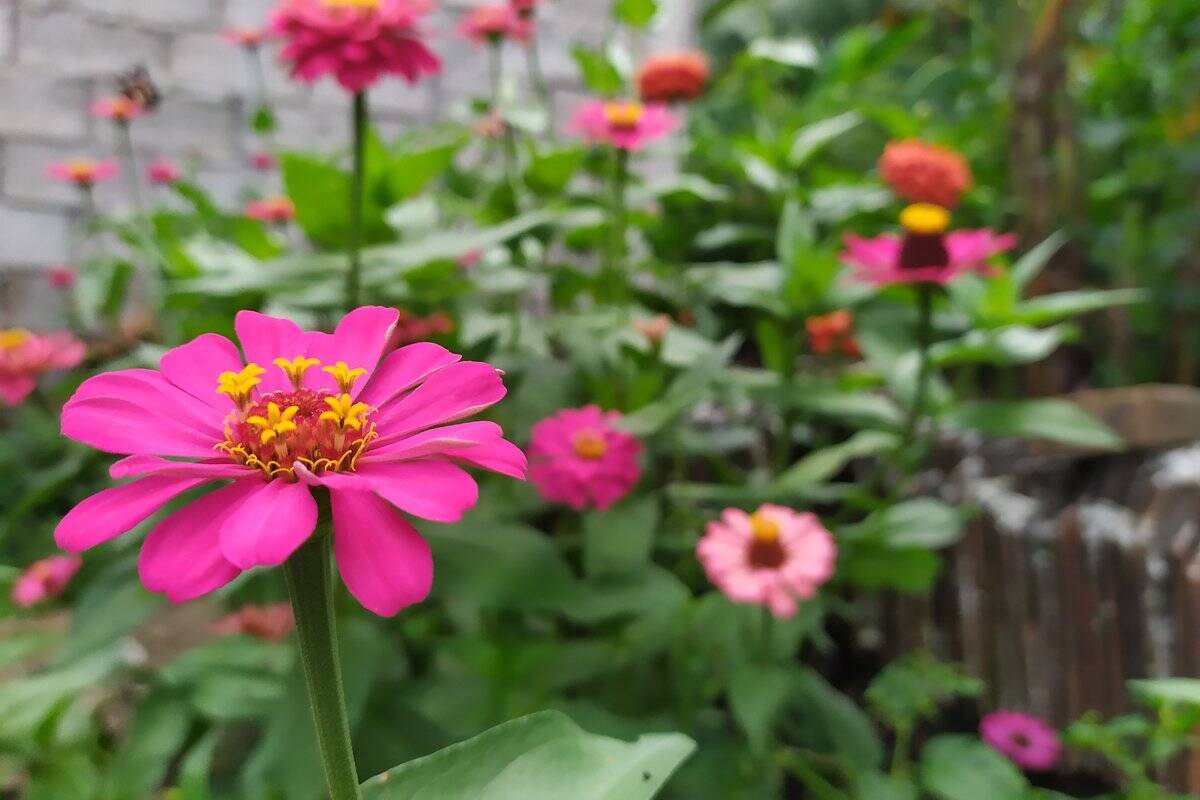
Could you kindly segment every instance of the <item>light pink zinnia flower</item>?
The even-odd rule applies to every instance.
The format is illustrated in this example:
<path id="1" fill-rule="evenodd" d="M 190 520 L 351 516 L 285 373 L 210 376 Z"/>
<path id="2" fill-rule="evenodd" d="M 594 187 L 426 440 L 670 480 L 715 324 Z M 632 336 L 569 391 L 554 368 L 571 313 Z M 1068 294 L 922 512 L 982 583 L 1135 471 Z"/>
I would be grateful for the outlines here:
<path id="1" fill-rule="evenodd" d="M 66 161 L 54 162 L 48 165 L 47 172 L 49 177 L 59 180 L 71 182 L 82 188 L 89 188 L 99 182 L 113 178 L 119 173 L 119 165 L 114 161 L 105 160 L 103 161 L 83 158 Z"/>
<path id="2" fill-rule="evenodd" d="M 294 219 L 296 211 L 294 203 L 289 197 L 273 197 L 265 199 L 247 202 L 243 209 L 246 216 L 259 221 L 277 223 L 284 223 Z"/>
<path id="3" fill-rule="evenodd" d="M 73 368 L 83 361 L 85 353 L 85 345 L 69 333 L 63 332 L 40 335 L 21 329 L 0 330 L 0 402 L 13 408 L 23 402 L 36 388 L 37 378 L 43 373 Z"/>
<path id="4" fill-rule="evenodd" d="M 949 222 L 949 212 L 942 207 L 925 204 L 915 204 L 905 209 L 900 218 L 906 232 L 904 236 L 884 235 L 869 240 L 847 233 L 842 257 L 854 270 L 854 276 L 859 280 L 879 286 L 895 284 L 922 283 L 943 285 L 966 273 L 988 271 L 987 259 L 1016 245 L 1016 236 L 1009 234 L 998 234 L 988 229 L 946 232 Z"/>
<path id="5" fill-rule="evenodd" d="M 46 273 L 47 279 L 52 287 L 62 290 L 73 288 L 78 279 L 78 272 L 72 267 L 64 265 L 60 265 L 49 268 Z"/>
<path id="6" fill-rule="evenodd" d="M 91 104 L 91 112 L 94 117 L 126 123 L 143 115 L 145 109 L 142 104 L 123 96 L 116 96 L 97 100 Z"/>
<path id="7" fill-rule="evenodd" d="M 227 43 L 247 48 L 256 48 L 272 37 L 273 32 L 263 27 L 230 27 L 221 31 L 221 38 Z"/>
<path id="8" fill-rule="evenodd" d="M 147 169 L 148 178 L 151 183 L 159 185 L 167 185 L 179 181 L 182 176 L 182 171 L 179 166 L 169 159 L 158 159 L 150 163 Z"/>
<path id="9" fill-rule="evenodd" d="M 310 83 L 325 75 L 332 75 L 349 92 L 359 92 L 368 89 L 386 74 L 398 75 L 415 84 L 423 75 L 437 74 L 441 66 L 439 59 L 424 43 L 418 26 L 421 18 L 433 9 L 431 0 L 282 0 L 272 13 L 270 26 L 286 40 L 280 58 L 291 63 L 293 77 Z"/>
<path id="10" fill-rule="evenodd" d="M 658 103 L 645 104 L 634 101 L 609 101 L 592 99 L 584 102 L 577 107 L 567 127 L 567 131 L 581 136 L 589 142 L 606 144 L 628 151 L 637 151 L 673 132 L 678 120 L 666 105 Z"/>
<path id="11" fill-rule="evenodd" d="M 833 574 L 837 553 L 836 541 L 812 513 L 799 513 L 786 507 L 765 504 L 752 514 L 735 508 L 725 509 L 720 520 L 710 522 L 697 546 L 697 554 L 711 582 L 733 602 L 765 606 L 778 618 L 791 617 L 798 611 L 798 600 L 809 600 Z"/>
<path id="12" fill-rule="evenodd" d="M 576 510 L 591 506 L 605 510 L 624 497 L 636 486 L 641 474 L 639 459 L 642 447 L 636 437 L 615 427 L 620 418 L 619 412 L 602 412 L 595 404 L 578 409 L 565 409 L 535 425 L 532 430 L 530 448 L 530 480 L 545 500 L 565 504 Z"/>
<path id="13" fill-rule="evenodd" d="M 242 351 L 222 335 L 206 334 L 163 355 L 159 370 L 133 369 L 99 375 L 86 381 L 62 410 L 62 430 L 66 436 L 106 452 L 128 455 L 109 470 L 113 478 L 134 480 L 96 494 L 75 507 L 56 528 L 56 541 L 65 551 L 81 552 L 134 528 L 180 494 L 213 482 L 223 486 L 170 514 L 150 531 L 140 552 L 139 573 L 145 587 L 178 603 L 210 593 L 249 568 L 280 565 L 312 535 L 319 514 L 315 491 L 332 509 L 334 559 L 350 592 L 370 611 L 387 617 L 427 596 L 432 582 L 432 558 L 428 544 L 398 510 L 439 522 L 456 522 L 477 501 L 478 485 L 458 464 L 472 465 L 521 479 L 527 464 L 523 452 L 503 439 L 500 427 L 492 422 L 459 422 L 497 403 L 506 393 L 495 367 L 467 361 L 435 344 L 418 342 L 383 356 L 398 315 L 395 309 L 364 307 L 347 314 L 332 334 L 303 331 L 293 322 L 245 310 L 234 320 Z"/>
<path id="14" fill-rule="evenodd" d="M 1000 710 L 987 715 L 981 722 L 980 733 L 985 742 L 1024 769 L 1035 771 L 1051 770 L 1061 758 L 1062 746 L 1057 732 L 1039 718 L 1016 711 Z"/>
<path id="15" fill-rule="evenodd" d="M 460 20 L 457 28 L 458 34 L 477 45 L 488 44 L 498 44 L 506 39 L 522 42 L 527 42 L 534 30 L 534 22 L 520 14 L 516 8 L 506 4 L 486 4 L 473 7 Z"/>
<path id="16" fill-rule="evenodd" d="M 253 152 L 250 156 L 250 162 L 252 167 L 256 170 L 264 172 L 275 169 L 277 162 L 276 157 L 269 151 L 262 150 Z"/>
<path id="17" fill-rule="evenodd" d="M 282 641 L 287 639 L 295 627 L 294 614 L 290 603 L 286 601 L 263 606 L 247 605 L 213 623 L 212 629 L 215 634 L 224 636 L 240 634 L 270 641 Z"/>
<path id="18" fill-rule="evenodd" d="M 61 594 L 82 566 L 82 558 L 72 555 L 59 556 L 39 560 L 26 569 L 17 579 L 12 588 L 11 599 L 18 606 L 25 609 Z"/>

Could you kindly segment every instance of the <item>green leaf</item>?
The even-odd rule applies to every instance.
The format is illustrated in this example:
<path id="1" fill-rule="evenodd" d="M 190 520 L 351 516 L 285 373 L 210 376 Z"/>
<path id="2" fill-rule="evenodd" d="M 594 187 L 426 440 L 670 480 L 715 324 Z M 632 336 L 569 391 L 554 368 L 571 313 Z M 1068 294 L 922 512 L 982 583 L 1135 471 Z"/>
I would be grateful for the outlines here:
<path id="1" fill-rule="evenodd" d="M 653 496 L 624 502 L 609 510 L 590 513 L 584 519 L 584 569 L 588 576 L 627 573 L 644 567 L 649 561 L 658 521 L 658 502 Z"/>
<path id="2" fill-rule="evenodd" d="M 849 111 L 802 127 L 794 137 L 789 156 L 789 162 L 795 168 L 801 167 L 827 145 L 848 133 L 864 121 L 862 115 L 855 111 Z"/>
<path id="3" fill-rule="evenodd" d="M 799 37 L 781 39 L 757 39 L 752 42 L 749 48 L 749 55 L 754 58 L 771 61 L 788 66 L 799 68 L 813 68 L 819 63 L 819 53 L 810 39 Z"/>
<path id="4" fill-rule="evenodd" d="M 287 152 L 282 158 L 281 169 L 286 192 L 296 206 L 296 222 L 313 242 L 324 248 L 334 248 L 344 243 L 350 220 L 349 199 L 351 188 L 351 176 L 330 163 L 314 157 Z"/>
<path id="5" fill-rule="evenodd" d="M 525 173 L 525 182 L 535 193 L 542 197 L 551 197 L 561 194 L 565 189 L 580 167 L 586 154 L 586 150 L 578 147 L 556 149 L 534 155 Z"/>
<path id="6" fill-rule="evenodd" d="M 466 142 L 466 138 L 456 138 L 450 141 L 439 143 L 392 156 L 388 165 L 388 186 L 396 202 L 413 198 L 425 191 L 433 181 L 443 174 L 453 163 L 455 158 Z"/>
<path id="7" fill-rule="evenodd" d="M 1034 326 L 1044 325 L 1095 311 L 1122 305 L 1128 305 L 1146 302 L 1151 297 L 1146 291 L 1133 289 L 1119 289 L 1115 290 L 1089 290 L 1069 291 L 1037 297 L 1020 303 L 1012 315 L 1012 322 Z"/>
<path id="8" fill-rule="evenodd" d="M 931 498 L 919 498 L 894 505 L 876 515 L 866 523 L 865 527 L 878 533 L 890 546 L 898 548 L 914 547 L 937 548 L 947 547 L 958 542 L 963 535 L 963 522 L 959 513 L 947 504 Z"/>
<path id="9" fill-rule="evenodd" d="M 1016 767 L 1000 754 L 975 738 L 961 735 L 942 735 L 930 740 L 922 750 L 921 776 L 925 788 L 940 800 L 1023 800 L 1029 787 L 1027 782 Z"/>
<path id="10" fill-rule="evenodd" d="M 883 747 L 869 718 L 855 703 L 832 686 L 816 672 L 807 667 L 797 672 L 797 708 L 807 743 L 812 747 L 840 755 L 857 769 L 878 767 L 883 761 Z"/>
<path id="11" fill-rule="evenodd" d="M 762 753 L 768 743 L 775 722 L 792 692 L 794 685 L 791 669 L 780 666 L 746 663 L 737 669 L 730 680 L 729 693 L 730 709 L 734 718 L 745 733 L 752 749 Z"/>
<path id="12" fill-rule="evenodd" d="M 892 588 L 915 594 L 924 593 L 931 588 L 940 570 L 941 560 L 936 553 L 924 548 L 910 548 L 898 549 L 875 542 L 858 542 L 844 554 L 839 564 L 839 573 L 855 585 L 869 589 Z"/>
<path id="13" fill-rule="evenodd" d="M 1186 678 L 1168 678 L 1166 679 L 1140 680 L 1129 681 L 1128 685 L 1132 693 L 1140 699 L 1151 704 L 1178 704 L 1200 707 L 1200 679 Z"/>
<path id="14" fill-rule="evenodd" d="M 893 729 L 911 729 L 919 722 L 934 717 L 940 704 L 955 697 L 979 695 L 983 688 L 982 682 L 968 676 L 956 666 L 935 661 L 928 653 L 918 652 L 903 657 L 888 664 L 871 683 L 866 693 L 866 698 L 874 713 Z"/>
<path id="15" fill-rule="evenodd" d="M 618 21 L 636 28 L 646 28 L 654 18 L 658 10 L 658 0 L 616 0 L 613 9 L 614 16 Z"/>
<path id="16" fill-rule="evenodd" d="M 1045 399 L 1007 402 L 982 401 L 961 404 L 942 415 L 943 423 L 956 427 L 977 430 L 995 437 L 1023 437 L 1048 440 L 1085 448 L 1103 450 L 1121 450 L 1123 441 L 1106 425 L 1079 407 L 1066 401 Z"/>
<path id="17" fill-rule="evenodd" d="M 607 97 L 620 93 L 624 87 L 624 81 L 620 72 L 605 53 L 577 45 L 571 51 L 574 59 L 579 68 L 584 86 L 596 94 Z"/>
<path id="18" fill-rule="evenodd" d="M 855 800 L 918 800 L 918 788 L 905 778 L 872 771 L 855 773 L 852 779 Z"/>
<path id="19" fill-rule="evenodd" d="M 108 785 L 104 796 L 110 800 L 140 800 L 154 795 L 177 752 L 183 745 L 192 722 L 186 704 L 163 693 L 150 695 L 139 703 L 134 720 L 123 743 L 106 770 Z"/>
<path id="20" fill-rule="evenodd" d="M 1039 329 L 1022 326 L 1011 326 L 993 330 L 972 330 L 958 339 L 940 342 L 931 348 L 930 355 L 934 364 L 941 367 L 983 363 L 1002 365 L 1026 364 L 1041 360 L 1050 355 L 1074 330 L 1065 324 L 1049 328 Z"/>
<path id="21" fill-rule="evenodd" d="M 680 734 L 648 734 L 631 743 L 587 733 L 560 712 L 543 712 L 502 724 L 473 738 L 381 774 L 363 784 L 364 800 L 511 800 L 516 797 L 525 800 L 646 800 L 652 797 L 695 748 L 694 741 Z"/>
<path id="22" fill-rule="evenodd" d="M 254 112 L 251 122 L 251 126 L 254 131 L 259 134 L 265 134 L 273 132 L 277 128 L 276 118 L 270 106 L 266 105 L 261 105 Z"/>
<path id="23" fill-rule="evenodd" d="M 863 429 L 842 443 L 810 453 L 775 479 L 774 485 L 777 490 L 784 492 L 797 490 L 827 481 L 842 471 L 849 462 L 855 459 L 895 449 L 899 444 L 899 438 L 893 433 Z"/>
<path id="24" fill-rule="evenodd" d="M 1052 234 L 1043 241 L 1022 256 L 1011 268 L 1009 273 L 1017 292 L 1021 293 L 1033 278 L 1039 274 L 1049 261 L 1062 247 L 1067 242 L 1067 237 L 1060 231 Z"/>

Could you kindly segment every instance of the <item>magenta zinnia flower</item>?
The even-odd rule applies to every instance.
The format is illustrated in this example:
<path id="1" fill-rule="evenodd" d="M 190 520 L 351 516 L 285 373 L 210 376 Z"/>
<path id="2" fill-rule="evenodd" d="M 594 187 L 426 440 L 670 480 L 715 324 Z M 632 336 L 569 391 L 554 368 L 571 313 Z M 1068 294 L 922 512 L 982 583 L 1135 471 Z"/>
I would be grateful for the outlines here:
<path id="1" fill-rule="evenodd" d="M 785 507 L 767 504 L 751 514 L 736 508 L 725 509 L 720 520 L 710 522 L 697 547 L 697 554 L 711 582 L 733 602 L 766 606 L 776 618 L 792 617 L 798 609 L 798 600 L 809 600 L 833 574 L 837 553 L 835 540 L 812 513 L 800 513 Z"/>
<path id="2" fill-rule="evenodd" d="M 250 164 L 255 170 L 264 172 L 273 170 L 276 166 L 276 157 L 270 151 L 261 150 L 253 152 L 250 156 Z"/>
<path id="3" fill-rule="evenodd" d="M 568 125 L 568 132 L 576 134 L 593 143 L 607 144 L 628 151 L 636 151 L 670 134 L 677 125 L 677 118 L 665 105 L 658 103 L 645 104 L 634 101 L 619 101 L 587 100 L 577 107 Z"/>
<path id="4" fill-rule="evenodd" d="M 68 555 L 51 557 L 37 561 L 25 570 L 17 579 L 12 587 L 11 598 L 18 607 L 27 608 L 45 601 L 62 593 L 82 566 L 82 560 L 78 556 Z"/>
<path id="5" fill-rule="evenodd" d="M 534 23 L 512 6 L 504 4 L 478 5 L 468 11 L 460 20 L 457 28 L 458 34 L 476 44 L 498 44 L 506 39 L 525 43 L 533 33 Z"/>
<path id="6" fill-rule="evenodd" d="M 59 265 L 49 268 L 46 273 L 47 279 L 53 288 L 64 290 L 73 288 L 78 280 L 78 271 L 72 267 L 65 265 Z"/>
<path id="7" fill-rule="evenodd" d="M 35 334 L 23 329 L 0 330 L 0 403 L 12 407 L 21 404 L 36 388 L 38 377 L 44 373 L 73 368 L 83 361 L 86 346 L 70 333 Z"/>
<path id="8" fill-rule="evenodd" d="M 147 169 L 147 176 L 151 183 L 158 185 L 168 185 L 179 181 L 182 176 L 182 171 L 179 166 L 169 159 L 160 158 L 152 162 Z"/>
<path id="9" fill-rule="evenodd" d="M 895 284 L 920 283 L 943 285 L 968 272 L 986 272 L 988 259 L 1015 246 L 1017 238 L 1010 234 L 998 234 L 988 229 L 946 232 L 949 224 L 949 212 L 942 207 L 926 204 L 915 204 L 905 209 L 900 218 L 906 232 L 904 236 L 885 235 L 868 240 L 849 233 L 845 238 L 846 249 L 841 256 L 854 270 L 854 276 L 859 280 L 879 286 Z"/>
<path id="10" fill-rule="evenodd" d="M 440 69 L 440 61 L 422 40 L 418 22 L 434 8 L 431 0 L 283 0 L 272 13 L 270 26 L 285 42 L 280 58 L 292 63 L 292 76 L 308 83 L 327 75 L 334 76 L 347 91 L 358 92 L 368 89 L 386 74 L 398 75 L 415 84 L 422 76 L 436 74 Z"/>
<path id="11" fill-rule="evenodd" d="M 1035 771 L 1045 771 L 1053 768 L 1061 757 L 1062 746 L 1057 732 L 1039 718 L 1016 711 L 1000 710 L 987 715 L 982 719 L 980 733 L 985 742 L 1024 769 Z"/>
<path id="12" fill-rule="evenodd" d="M 430 546 L 396 509 L 430 520 L 453 523 L 475 504 L 479 489 L 460 463 L 522 478 L 526 459 L 492 422 L 459 422 L 497 403 L 506 393 L 496 369 L 485 363 L 469 362 L 433 343 L 417 343 L 384 355 L 397 310 L 366 306 L 349 313 L 331 334 L 302 331 L 294 322 L 244 310 L 234 321 L 242 349 L 220 335 L 206 334 L 163 355 L 159 370 L 133 369 L 96 376 L 85 382 L 62 411 L 63 434 L 100 450 L 128 456 L 111 467 L 113 478 L 133 480 L 84 500 L 61 521 L 55 533 L 59 546 L 71 552 L 86 550 L 134 528 L 178 495 L 209 483 L 222 486 L 170 514 L 150 531 L 140 553 L 139 572 L 145 587 L 179 603 L 216 590 L 247 569 L 281 564 L 313 533 L 319 511 L 315 494 L 328 499 L 332 513 L 334 558 L 350 592 L 369 610 L 386 617 L 427 596 L 433 579 Z"/>
<path id="13" fill-rule="evenodd" d="M 119 167 L 115 161 L 100 161 L 84 158 L 50 163 L 47 168 L 47 173 L 49 177 L 59 180 L 71 182 L 82 188 L 89 188 L 99 182 L 113 178 L 119 173 Z"/>
<path id="14" fill-rule="evenodd" d="M 565 504 L 576 510 L 591 506 L 605 510 L 624 497 L 636 486 L 641 474 L 639 459 L 642 447 L 636 437 L 615 427 L 620 418 L 619 412 L 602 412 L 595 404 L 578 409 L 565 409 L 535 425 L 532 430 L 530 448 L 530 480 L 545 500 Z"/>

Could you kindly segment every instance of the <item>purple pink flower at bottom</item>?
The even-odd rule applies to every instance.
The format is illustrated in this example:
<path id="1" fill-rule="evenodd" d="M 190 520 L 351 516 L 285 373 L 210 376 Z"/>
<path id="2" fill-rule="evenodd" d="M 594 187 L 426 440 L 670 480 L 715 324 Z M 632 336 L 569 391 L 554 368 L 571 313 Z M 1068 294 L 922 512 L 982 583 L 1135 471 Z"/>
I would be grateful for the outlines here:
<path id="1" fill-rule="evenodd" d="M 812 513 L 800 513 L 785 507 L 767 504 L 751 514 L 736 508 L 725 509 L 719 520 L 710 523 L 697 546 L 697 555 L 711 582 L 733 602 L 765 606 L 776 617 L 785 618 L 795 615 L 800 601 L 811 599 L 833 573 L 838 550 L 832 536 Z"/>
<path id="2" fill-rule="evenodd" d="M 398 318 L 397 310 L 365 306 L 346 315 L 333 333 L 305 332 L 291 321 L 244 310 L 234 320 L 241 348 L 219 334 L 206 334 L 163 355 L 157 369 L 132 369 L 98 375 L 84 382 L 62 410 L 62 430 L 65 436 L 105 452 L 126 456 L 110 468 L 111 477 L 125 482 L 83 500 L 57 525 L 57 544 L 71 553 L 87 550 L 138 526 L 176 498 L 201 487 L 216 489 L 181 506 L 151 528 L 139 556 L 139 576 L 148 589 L 179 603 L 210 593 L 249 569 L 283 564 L 313 533 L 318 521 L 318 495 L 331 509 L 334 560 L 350 592 L 365 608 L 385 617 L 425 598 L 431 587 L 434 567 L 428 543 L 400 512 L 438 522 L 455 522 L 477 502 L 478 486 L 462 464 L 522 479 L 527 460 L 493 422 L 464 421 L 498 402 L 506 393 L 497 369 L 485 363 L 469 362 L 433 343 L 418 343 L 387 353 L 387 344 Z"/>
<path id="3" fill-rule="evenodd" d="M 13 602 L 20 607 L 27 608 L 52 598 L 62 593 L 82 566 L 82 559 L 72 555 L 59 555 L 40 560 L 31 565 L 19 576 L 12 587 L 11 596 Z"/>
<path id="4" fill-rule="evenodd" d="M 1041 719 L 1021 712 L 1006 710 L 999 710 L 985 716 L 981 722 L 980 733 L 985 742 L 1024 769 L 1035 771 L 1045 771 L 1054 768 L 1061 757 L 1062 747 L 1058 733 Z"/>
<path id="5" fill-rule="evenodd" d="M 79 365 L 85 356 L 85 345 L 70 333 L 62 332 L 47 334 L 36 334 L 23 329 L 0 330 L 0 403 L 11 407 L 21 404 L 36 388 L 38 377 L 44 373 L 69 369 Z"/>
<path id="6" fill-rule="evenodd" d="M 565 409 L 533 426 L 529 452 L 531 481 L 545 500 L 566 505 L 576 510 L 592 507 L 604 510 L 621 500 L 635 487 L 641 476 L 640 456 L 642 447 L 637 438 L 617 427 L 620 417 L 619 412 L 603 412 L 596 406 L 590 405 L 579 409 Z"/>

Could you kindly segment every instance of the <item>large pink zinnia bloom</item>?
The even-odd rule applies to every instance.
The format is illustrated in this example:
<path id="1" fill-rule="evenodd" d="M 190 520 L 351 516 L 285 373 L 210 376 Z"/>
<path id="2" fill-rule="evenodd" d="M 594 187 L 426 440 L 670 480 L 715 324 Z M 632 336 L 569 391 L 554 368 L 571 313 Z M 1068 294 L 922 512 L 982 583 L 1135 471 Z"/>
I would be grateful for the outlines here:
<path id="1" fill-rule="evenodd" d="M 135 527 L 180 494 L 209 483 L 223 484 L 161 520 L 148 534 L 138 562 L 143 585 L 178 603 L 212 592 L 249 568 L 280 565 L 312 534 L 318 518 L 317 495 L 328 498 L 332 512 L 334 557 L 348 589 L 366 608 L 385 617 L 425 598 L 432 584 L 432 557 L 426 541 L 396 509 L 437 522 L 456 522 L 477 501 L 477 483 L 458 464 L 471 465 L 520 478 L 526 469 L 525 457 L 492 422 L 458 422 L 495 404 L 506 394 L 500 376 L 490 364 L 469 362 L 433 343 L 417 343 L 384 355 L 397 310 L 368 306 L 349 313 L 331 334 L 303 331 L 293 322 L 245 310 L 234 323 L 242 350 L 223 336 L 208 333 L 163 355 L 159 370 L 134 369 L 100 375 L 87 380 L 63 409 L 62 433 L 103 451 L 129 456 L 111 467 L 113 478 L 133 480 L 85 499 L 62 520 L 55 533 L 59 546 L 71 552 L 87 550 Z"/>
<path id="2" fill-rule="evenodd" d="M 398 75 L 413 83 L 440 70 L 440 61 L 422 40 L 418 22 L 434 8 L 431 0 L 282 0 L 272 13 L 269 26 L 285 40 L 280 59 L 292 63 L 292 76 L 308 83 L 327 75 L 334 76 L 347 91 L 358 92 L 368 89 L 386 74 Z"/>
<path id="3" fill-rule="evenodd" d="M 82 565 L 82 560 L 77 556 L 67 555 L 51 557 L 37 561 L 25 570 L 14 583 L 11 593 L 12 600 L 18 607 L 27 608 L 59 595 L 63 592 Z"/>
<path id="4" fill-rule="evenodd" d="M 697 547 L 697 554 L 711 582 L 733 602 L 766 606 L 776 618 L 792 617 L 798 611 L 798 600 L 809 600 L 833 574 L 837 553 L 835 540 L 812 513 L 800 513 L 785 507 L 767 504 L 751 514 L 736 508 L 725 509 L 719 521 L 710 522 Z"/>
<path id="5" fill-rule="evenodd" d="M 846 247 L 841 258 L 852 267 L 854 276 L 859 280 L 879 286 L 895 284 L 924 283 L 943 285 L 966 273 L 987 271 L 987 259 L 1010 249 L 1016 245 L 1016 237 L 1011 234 L 998 234 L 988 229 L 955 231 L 945 235 L 943 240 L 947 257 L 944 264 L 924 264 L 912 267 L 903 266 L 901 256 L 906 237 L 895 235 L 885 235 L 869 239 L 847 234 L 844 239 Z"/>
<path id="6" fill-rule="evenodd" d="M 85 355 L 85 345 L 68 332 L 37 334 L 21 329 L 0 330 L 0 403 L 12 407 L 19 405 L 31 394 L 36 387 L 38 377 L 43 373 L 73 368 L 82 362 Z"/>
<path id="7" fill-rule="evenodd" d="M 1039 718 L 1016 711 L 999 710 L 984 717 L 981 723 L 980 733 L 985 742 L 1024 769 L 1039 771 L 1051 770 L 1061 758 L 1062 746 L 1057 732 Z"/>
<path id="8" fill-rule="evenodd" d="M 584 102 L 577 107 L 567 127 L 568 132 L 576 134 L 593 143 L 606 144 L 628 151 L 637 151 L 652 143 L 669 135 L 676 128 L 678 120 L 666 105 L 659 103 L 644 104 L 636 101 L 609 101 L 592 99 Z"/>
<path id="9" fill-rule="evenodd" d="M 622 499 L 634 488 L 641 476 L 639 458 L 642 446 L 636 437 L 616 427 L 620 417 L 619 412 L 603 412 L 596 406 L 590 405 L 579 409 L 565 409 L 535 425 L 532 430 L 529 450 L 530 464 L 530 480 L 546 501 L 562 503 L 578 511 L 590 506 L 603 510 Z"/>

